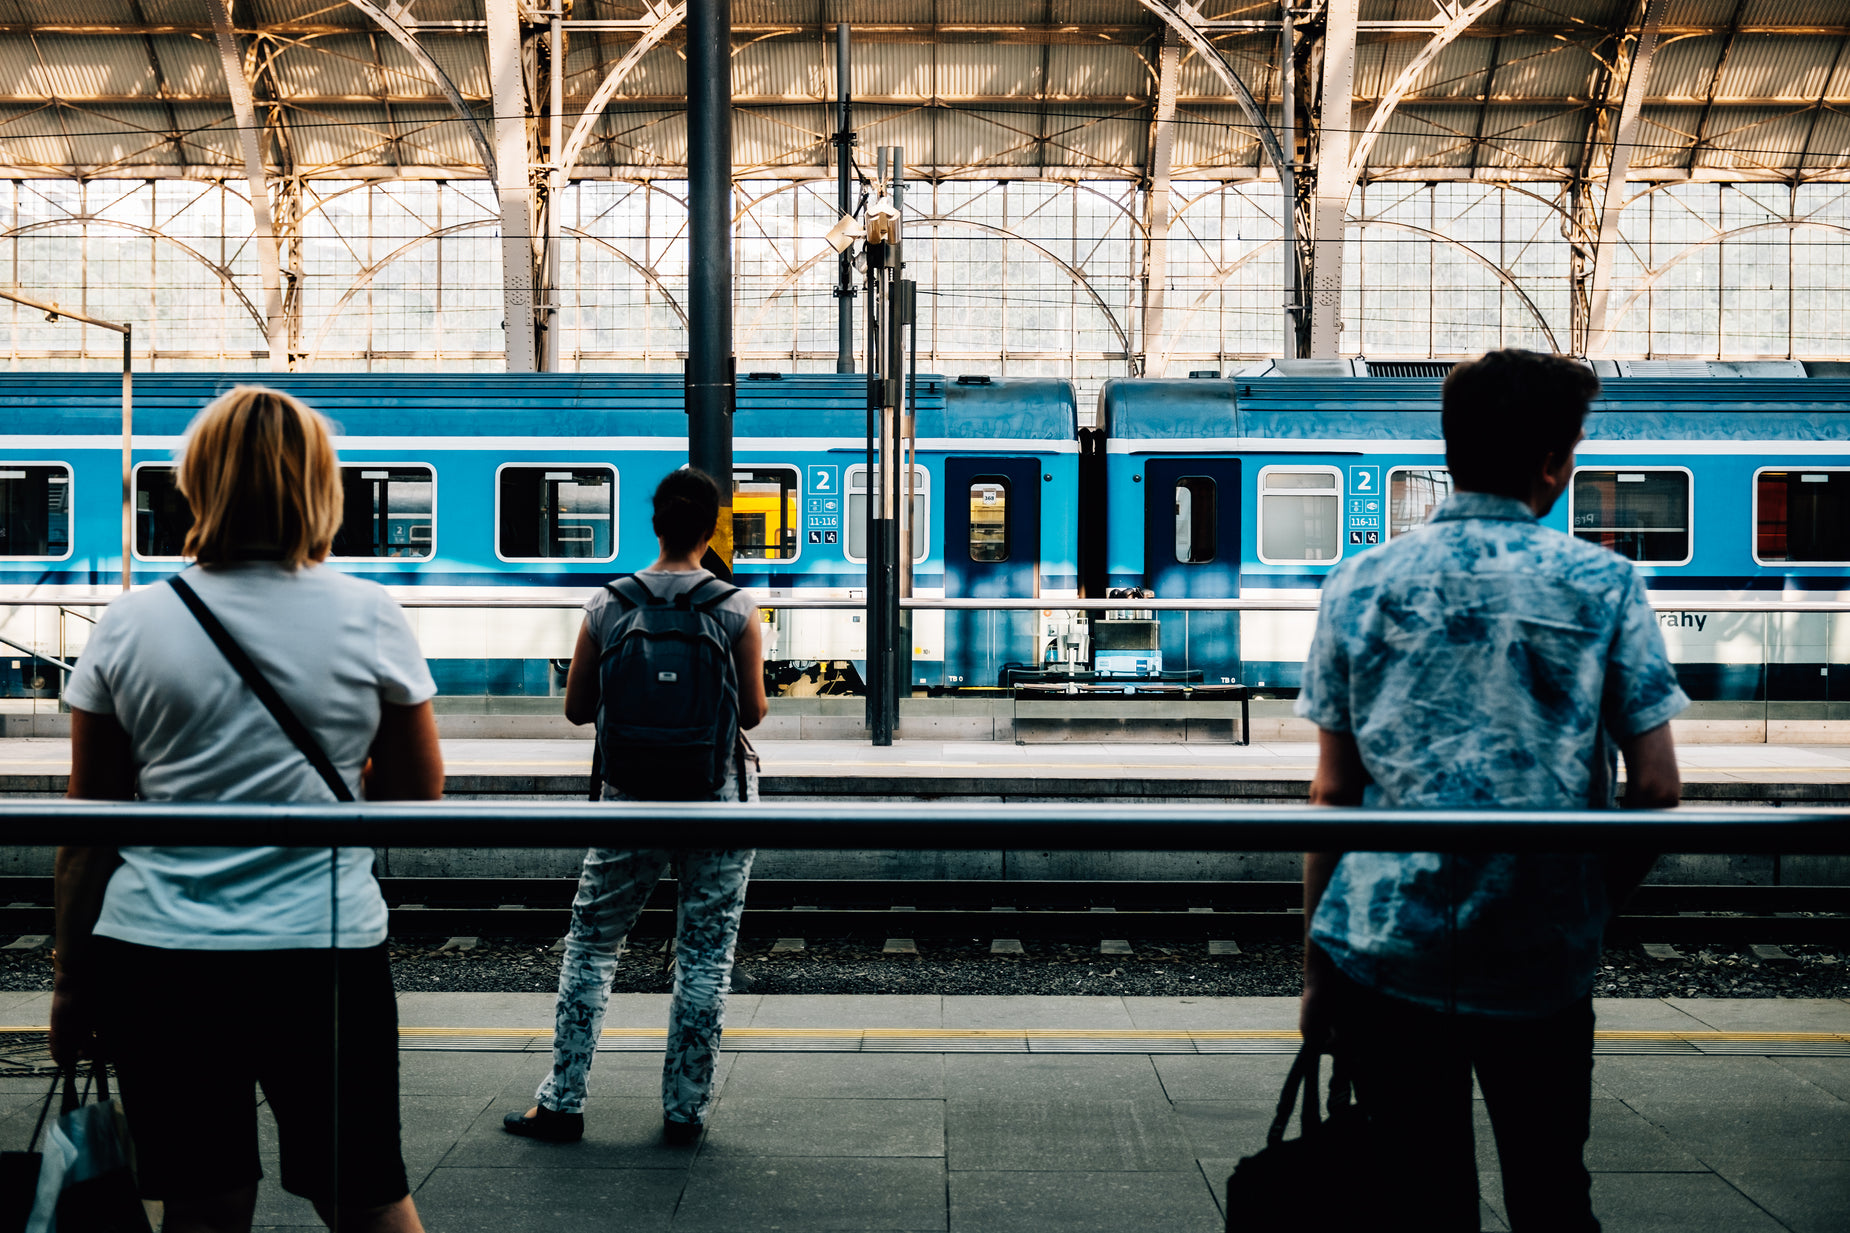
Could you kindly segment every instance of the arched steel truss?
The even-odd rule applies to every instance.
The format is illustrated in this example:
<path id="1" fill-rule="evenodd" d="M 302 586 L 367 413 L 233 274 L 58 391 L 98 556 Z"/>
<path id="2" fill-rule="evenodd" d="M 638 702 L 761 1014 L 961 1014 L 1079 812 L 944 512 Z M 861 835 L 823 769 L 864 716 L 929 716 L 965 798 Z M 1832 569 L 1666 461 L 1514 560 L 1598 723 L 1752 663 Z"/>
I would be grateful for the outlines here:
<path id="1" fill-rule="evenodd" d="M 499 226 L 501 221 L 497 216 L 450 225 L 411 239 L 371 265 L 363 268 L 340 298 L 328 311 L 316 333 L 313 344 L 308 350 L 310 367 L 320 357 L 323 341 L 347 304 L 358 294 L 370 286 L 382 270 L 400 258 L 425 245 L 453 235 L 486 227 Z"/>
<path id="2" fill-rule="evenodd" d="M 0 230 L 0 240 L 12 239 L 36 232 L 71 226 L 89 226 L 132 232 L 175 248 L 212 272 L 245 309 L 261 338 L 264 330 L 264 315 L 239 285 L 229 268 L 214 262 L 196 249 L 156 229 L 122 220 L 86 213 L 38 220 L 17 227 Z"/>
<path id="3" fill-rule="evenodd" d="M 1613 315 L 1608 333 L 1618 333 L 1621 323 L 1640 300 L 1651 292 L 1665 275 L 1704 249 L 1723 244 L 1740 236 L 1772 230 L 1796 231 L 1803 228 L 1812 228 L 1838 233 L 1850 240 L 1850 226 L 1805 219 L 1788 218 L 1771 220 L 1729 229 L 1689 244 L 1654 268 L 1648 270 L 1638 286 L 1633 289 Z"/>

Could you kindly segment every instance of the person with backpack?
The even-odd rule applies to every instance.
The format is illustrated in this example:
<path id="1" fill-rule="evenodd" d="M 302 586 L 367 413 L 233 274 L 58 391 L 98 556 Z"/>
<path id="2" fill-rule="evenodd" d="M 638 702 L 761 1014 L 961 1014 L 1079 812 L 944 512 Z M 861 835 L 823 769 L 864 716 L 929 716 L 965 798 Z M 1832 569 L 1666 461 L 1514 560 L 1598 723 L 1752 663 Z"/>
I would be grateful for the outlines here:
<path id="1" fill-rule="evenodd" d="M 754 800 L 757 795 L 757 761 L 740 732 L 758 725 L 767 712 L 757 611 L 748 597 L 699 565 L 717 528 L 720 493 L 713 479 L 695 469 L 672 472 L 655 490 L 653 524 L 661 554 L 650 568 L 612 581 L 588 602 L 565 686 L 565 714 L 574 725 L 595 722 L 604 800 Z M 683 1145 L 698 1141 L 711 1102 L 714 1070 L 753 850 L 592 849 L 585 856 L 560 975 L 552 1070 L 538 1088 L 535 1107 L 504 1117 L 507 1132 L 548 1142 L 573 1142 L 583 1137 L 587 1077 L 601 1031 L 620 947 L 671 861 L 678 875 L 676 964 L 662 1081 L 665 1143 Z"/>

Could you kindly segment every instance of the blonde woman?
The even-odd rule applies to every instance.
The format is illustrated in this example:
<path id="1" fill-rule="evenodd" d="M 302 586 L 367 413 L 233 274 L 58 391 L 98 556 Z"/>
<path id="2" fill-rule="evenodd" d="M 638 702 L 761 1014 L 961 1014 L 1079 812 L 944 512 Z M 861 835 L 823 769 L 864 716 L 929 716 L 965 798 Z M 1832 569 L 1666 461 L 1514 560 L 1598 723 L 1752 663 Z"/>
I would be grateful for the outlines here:
<path id="1" fill-rule="evenodd" d="M 386 910 L 366 849 L 249 848 L 60 848 L 53 1054 L 65 1063 L 94 1047 L 116 1064 L 136 1146 L 143 1197 L 166 1202 L 165 1233 L 244 1233 L 251 1228 L 260 1170 L 256 1091 L 260 1085 L 279 1127 L 282 1187 L 311 1201 L 331 1229 L 404 1233 L 421 1230 L 400 1156 L 394 992 L 385 948 Z M 322 567 L 343 514 L 341 478 L 326 422 L 297 399 L 274 390 L 240 386 L 206 406 L 189 430 L 177 479 L 195 515 L 184 549 L 196 562 L 174 581 L 125 594 L 106 610 L 71 680 L 73 798 L 167 801 L 328 802 L 341 799 L 437 799 L 443 772 L 429 700 L 435 687 L 403 613 L 379 586 Z"/>

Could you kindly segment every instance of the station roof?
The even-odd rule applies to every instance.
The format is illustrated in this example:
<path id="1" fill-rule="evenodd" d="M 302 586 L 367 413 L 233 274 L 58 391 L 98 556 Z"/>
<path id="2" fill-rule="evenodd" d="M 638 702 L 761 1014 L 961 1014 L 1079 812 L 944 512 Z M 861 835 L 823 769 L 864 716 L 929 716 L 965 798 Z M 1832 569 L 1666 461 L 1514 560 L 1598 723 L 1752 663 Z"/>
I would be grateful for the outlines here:
<path id="1" fill-rule="evenodd" d="M 861 161 L 878 145 L 904 146 L 909 166 L 930 177 L 1147 178 L 1164 26 L 1161 0 L 734 0 L 735 165 L 740 175 L 800 178 L 827 173 L 835 91 L 833 22 L 851 22 Z M 1365 179 L 1559 179 L 1587 161 L 1619 107 L 1613 69 L 1622 36 L 1640 24 L 1643 0 L 1507 0 L 1490 4 L 1397 89 L 1435 29 L 1479 0 L 1362 0 L 1354 92 L 1358 129 L 1383 99 L 1399 103 L 1366 160 Z M 271 174 L 335 178 L 484 176 L 494 121 L 482 0 L 238 0 L 229 11 L 263 131 L 260 154 Z M 0 176 L 240 176 L 246 163 L 215 22 L 222 0 L 0 0 Z M 1807 179 L 1850 170 L 1850 9 L 1840 0 L 1667 0 L 1630 174 L 1634 179 Z M 661 36 L 620 76 L 571 173 L 576 177 L 679 178 L 686 162 L 685 63 L 669 0 L 566 0 L 565 131 L 641 40 Z M 1178 180 L 1252 178 L 1271 172 L 1244 114 L 1203 56 L 1181 44 L 1171 175 Z M 1258 0 L 1205 0 L 1204 31 L 1275 123 L 1280 108 L 1279 5 Z"/>

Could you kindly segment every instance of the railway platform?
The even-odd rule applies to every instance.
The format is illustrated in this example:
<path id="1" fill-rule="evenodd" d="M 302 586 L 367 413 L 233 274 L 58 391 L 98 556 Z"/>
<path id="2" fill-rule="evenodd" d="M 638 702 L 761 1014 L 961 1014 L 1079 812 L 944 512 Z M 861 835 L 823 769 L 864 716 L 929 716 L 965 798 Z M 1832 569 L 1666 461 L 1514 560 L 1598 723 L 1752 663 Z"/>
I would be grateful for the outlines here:
<path id="1" fill-rule="evenodd" d="M 766 796 L 896 797 L 955 796 L 1024 800 L 1111 797 L 1196 797 L 1208 799 L 1302 799 L 1315 768 L 1316 745 L 1301 741 L 1256 741 L 1250 745 L 1086 743 L 1020 745 L 993 741 L 954 741 L 914 738 L 878 749 L 859 739 L 758 739 Z M 1683 744 L 1677 749 L 1689 800 L 1850 800 L 1850 744 Z M 450 794 L 578 798 L 584 790 L 591 746 L 585 739 L 449 738 L 442 741 Z M 69 766 L 69 740 L 61 737 L 0 739 L 0 794 L 62 793 Z"/>
<path id="2" fill-rule="evenodd" d="M 613 996 L 582 1143 L 561 1147 L 514 1139 L 499 1128 L 503 1112 L 528 1105 L 547 1064 L 553 999 L 547 994 L 401 994 L 402 1105 L 407 1156 L 420 1209 L 432 1231 L 518 1233 L 620 1228 L 738 1233 L 775 1229 L 852 1233 L 1113 1233 L 1146 1228 L 1205 1233 L 1221 1228 L 1225 1177 L 1239 1157 L 1259 1148 L 1296 1038 L 1294 998 L 825 996 L 735 996 L 731 1006 L 717 1102 L 702 1143 L 687 1149 L 660 1146 L 656 1095 L 666 995 Z M 1601 999 L 1589 1150 L 1596 1209 L 1608 1233 L 1836 1233 L 1850 1211 L 1850 1000 L 1669 999 Z M 319 1228 L 307 1206 L 275 1187 L 275 1128 L 266 1119 L 259 1229 Z M 47 994 L 0 994 L 0 1012 L 20 1063 L 45 1020 Z M 42 1083 L 16 1064 L 0 1082 L 6 1135 L 27 1132 Z M 1480 1113 L 1479 1147 L 1484 1229 L 1504 1229 L 1494 1143 Z"/>

